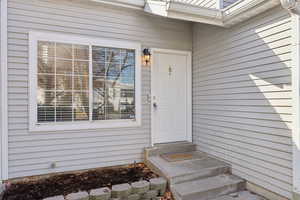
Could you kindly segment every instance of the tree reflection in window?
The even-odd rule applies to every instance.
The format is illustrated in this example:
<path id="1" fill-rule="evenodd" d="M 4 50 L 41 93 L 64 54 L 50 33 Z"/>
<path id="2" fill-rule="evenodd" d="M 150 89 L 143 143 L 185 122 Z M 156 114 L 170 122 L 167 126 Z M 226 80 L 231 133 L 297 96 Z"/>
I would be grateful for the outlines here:
<path id="1" fill-rule="evenodd" d="M 93 100 L 93 120 L 125 119 L 135 119 L 135 80 L 135 54 L 134 50 L 131 50 L 93 46 Z"/>
<path id="2" fill-rule="evenodd" d="M 127 119 L 135 119 L 135 50 L 102 47 L 96 46 L 81 45 L 39 41 L 38 44 L 38 75 L 37 73 L 38 83 L 37 100 L 38 104 L 37 123 L 73 121 L 98 120 Z M 89 97 L 92 92 L 94 102 L 90 103 Z M 92 73 L 89 72 L 90 59 L 92 64 Z M 92 80 L 92 88 L 90 88 L 90 77 Z M 90 109 L 92 112 L 92 118 L 90 118 Z M 91 54 L 89 49 L 92 48 Z"/>

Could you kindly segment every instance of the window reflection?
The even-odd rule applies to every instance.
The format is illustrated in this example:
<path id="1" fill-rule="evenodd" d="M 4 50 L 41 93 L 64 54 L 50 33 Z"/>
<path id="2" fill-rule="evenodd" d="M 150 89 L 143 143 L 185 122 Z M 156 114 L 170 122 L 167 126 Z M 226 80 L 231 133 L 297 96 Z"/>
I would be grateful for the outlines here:
<path id="1" fill-rule="evenodd" d="M 93 108 L 93 119 L 96 120 L 125 119 L 135 119 L 135 103 L 134 101 L 135 97 L 134 93 L 135 89 L 135 84 L 134 80 L 135 76 L 135 54 L 133 50 L 130 50 L 93 46 L 93 101 L 94 99 Z"/>
<path id="2" fill-rule="evenodd" d="M 103 120 L 126 119 L 135 119 L 135 51 L 127 49 L 111 48 L 96 46 L 81 45 L 39 41 L 38 44 L 38 72 L 37 111 L 38 109 L 37 117 L 39 123 L 48 122 L 57 122 L 87 120 Z M 90 91 L 93 97 L 92 108 L 90 108 Z M 92 62 L 92 72 L 88 71 Z M 90 88 L 90 77 L 92 80 L 92 88 Z M 92 112 L 92 119 L 90 119 L 90 109 Z M 90 47 L 92 53 L 90 56 Z"/>
<path id="3" fill-rule="evenodd" d="M 38 96 L 37 94 L 38 110 L 37 117 L 39 122 L 59 122 L 81 120 L 89 120 L 89 66 L 89 46 L 85 45 L 77 45 L 60 43 L 39 41 L 38 44 Z"/>

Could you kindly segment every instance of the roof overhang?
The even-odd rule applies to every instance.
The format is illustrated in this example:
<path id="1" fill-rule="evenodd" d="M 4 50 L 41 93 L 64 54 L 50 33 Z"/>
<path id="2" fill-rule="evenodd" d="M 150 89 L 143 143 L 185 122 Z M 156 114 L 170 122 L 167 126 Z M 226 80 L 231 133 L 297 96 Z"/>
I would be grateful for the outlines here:
<path id="1" fill-rule="evenodd" d="M 300 0 L 281 0 L 281 3 L 282 7 L 288 10 L 292 13 L 299 15 L 300 15 Z"/>
<path id="2" fill-rule="evenodd" d="M 153 0 L 148 0 L 146 2 L 144 10 L 149 13 L 150 13 L 171 18 L 190 21 L 204 23 L 217 25 L 221 26 L 222 24 L 222 14 L 221 10 L 214 9 L 195 6 L 187 4 L 176 2 L 165 2 Z"/>
<path id="3" fill-rule="evenodd" d="M 277 6 L 280 5 L 280 0 L 240 0 L 223 10 L 223 22 L 225 27 L 230 27 L 236 24 L 246 20 L 257 15 Z"/>
<path id="4" fill-rule="evenodd" d="M 143 10 L 148 13 L 165 17 L 176 19 L 189 21 L 210 24 L 225 27 L 230 27 L 266 11 L 281 4 L 285 8 L 295 13 L 300 13 L 300 0 L 240 0 L 224 9 L 215 9 L 197 6 L 184 3 L 177 2 L 164 0 L 165 1 L 157 0 L 89 0 L 89 1 L 124 7 L 136 9 Z"/>

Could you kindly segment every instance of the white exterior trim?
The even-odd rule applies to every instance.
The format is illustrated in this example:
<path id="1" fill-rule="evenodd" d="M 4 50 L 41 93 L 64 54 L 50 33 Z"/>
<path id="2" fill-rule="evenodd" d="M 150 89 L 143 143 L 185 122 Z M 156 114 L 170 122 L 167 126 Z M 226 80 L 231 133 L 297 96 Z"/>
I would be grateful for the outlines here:
<path id="1" fill-rule="evenodd" d="M 216 4 L 216 8 L 219 9 L 223 9 L 224 7 L 224 0 L 215 0 L 217 1 Z"/>
<path id="2" fill-rule="evenodd" d="M 109 5 L 122 7 L 127 8 L 142 10 L 143 9 L 145 4 L 145 0 L 91 0 L 89 1 L 100 3 L 107 4 Z"/>
<path id="3" fill-rule="evenodd" d="M 299 15 L 300 13 L 300 1 L 298 0 L 281 0 L 281 3 L 282 7 L 288 10 L 292 13 L 297 14 Z"/>
<path id="4" fill-rule="evenodd" d="M 293 189 L 295 193 L 300 193 L 300 68 L 300 16 L 292 13 L 292 67 L 292 71 L 293 105 L 293 117 L 294 115 L 293 122 L 292 136 L 293 146 Z"/>
<path id="5" fill-rule="evenodd" d="M 291 32 L 292 40 L 292 95 L 293 99 L 292 103 L 293 109 L 293 121 L 292 132 L 293 154 L 293 192 L 297 194 L 296 196 L 300 195 L 300 4 L 299 0 L 281 0 L 282 7 L 289 11 L 291 15 L 292 23 L 292 34 Z"/>
<path id="6" fill-rule="evenodd" d="M 187 140 L 192 143 L 192 55 L 191 51 L 184 51 L 167 49 L 153 48 L 151 50 L 152 57 L 151 55 L 151 66 L 154 62 L 154 54 L 157 52 L 186 55 L 187 57 L 187 105 L 186 112 L 187 118 L 186 116 L 187 122 Z M 153 94 L 152 96 L 152 91 L 154 87 L 154 81 L 152 77 L 154 77 L 154 72 L 155 71 L 151 70 L 151 119 L 155 118 L 154 117 L 154 110 L 152 104 Z M 151 120 L 151 146 L 155 145 L 154 144 L 154 136 L 153 132 L 154 128 L 154 120 Z"/>
<path id="7" fill-rule="evenodd" d="M 211 24 L 220 26 L 224 26 L 222 18 L 222 11 L 219 9 L 215 9 L 184 4 L 176 2 L 170 2 L 167 11 L 167 17 L 171 18 L 184 20 L 203 23 Z"/>
<path id="8" fill-rule="evenodd" d="M 29 32 L 29 64 L 30 68 L 29 70 L 30 100 L 29 107 L 30 105 L 29 124 L 29 131 L 56 131 L 73 130 L 96 129 L 106 129 L 126 127 L 137 127 L 141 125 L 141 55 L 141 44 L 132 42 L 123 41 L 99 38 L 85 37 L 78 36 L 74 35 L 40 32 Z M 76 44 L 89 45 L 96 45 L 108 47 L 132 49 L 136 50 L 135 85 L 136 116 L 136 120 L 117 120 L 97 121 L 75 122 L 67 122 L 42 124 L 38 125 L 37 122 L 37 55 L 37 43 L 39 40 L 53 42 L 72 43 Z M 91 95 L 89 98 L 91 99 Z M 90 66 L 91 69 L 91 63 Z"/>
<path id="9" fill-rule="evenodd" d="M 222 0 L 217 0 L 217 8 L 215 9 L 192 5 L 187 3 L 183 3 L 165 0 L 164 1 L 148 0 L 131 0 L 127 1 L 123 0 L 114 0 L 110 1 L 104 0 L 90 0 L 90 1 L 124 7 L 136 9 L 142 9 L 146 12 L 170 18 L 203 23 L 215 25 L 223 27 L 230 27 L 246 20 L 276 6 L 280 5 L 280 0 L 240 0 L 229 6 L 223 9 Z M 298 1 L 296 0 L 289 0 L 292 1 Z"/>
<path id="10" fill-rule="evenodd" d="M 250 18 L 266 11 L 279 5 L 280 5 L 280 0 L 241 0 L 227 7 L 223 10 L 223 22 L 225 27 L 231 27 L 234 25 L 246 20 Z"/>
<path id="11" fill-rule="evenodd" d="M 246 20 L 280 4 L 280 0 L 240 0 L 224 9 L 221 1 L 217 0 L 217 8 L 215 9 L 203 7 L 182 3 L 172 1 L 160 2 L 160 6 L 156 1 L 147 0 L 144 11 L 171 18 L 189 21 L 204 23 L 215 25 L 223 27 L 230 27 L 236 24 Z"/>
<path id="12" fill-rule="evenodd" d="M 0 155 L 1 161 L 0 160 L 1 166 L 0 181 L 3 180 L 7 180 L 8 178 L 8 107 L 8 102 L 7 98 L 8 94 L 7 89 L 7 55 L 7 19 L 7 0 L 1 0 L 1 60 L 1 95 L 1 150 L 0 148 L 1 157 Z"/>
<path id="13" fill-rule="evenodd" d="M 163 1 L 147 0 L 145 6 L 144 11 L 149 13 L 166 17 L 170 18 L 196 22 L 203 23 L 211 24 L 221 26 L 223 26 L 222 17 L 222 11 L 219 9 L 215 9 L 203 7 L 196 6 L 178 2 L 171 1 L 169 2 Z"/>

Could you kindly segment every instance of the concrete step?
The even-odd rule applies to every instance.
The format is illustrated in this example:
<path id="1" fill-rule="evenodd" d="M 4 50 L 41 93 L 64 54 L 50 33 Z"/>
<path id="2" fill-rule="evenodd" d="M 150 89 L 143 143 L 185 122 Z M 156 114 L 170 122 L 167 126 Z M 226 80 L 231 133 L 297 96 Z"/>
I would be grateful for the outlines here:
<path id="1" fill-rule="evenodd" d="M 244 180 L 243 180 L 233 175 L 222 174 L 224 175 L 220 175 L 203 179 L 196 180 L 182 183 L 176 184 L 170 186 L 172 192 L 176 200 L 208 200 L 212 199 L 232 193 L 237 192 L 244 188 Z"/>
<path id="2" fill-rule="evenodd" d="M 226 165 L 221 165 L 223 166 L 215 166 L 210 168 L 202 169 L 198 171 L 181 175 L 175 176 L 170 178 L 170 184 L 177 184 L 195 180 L 204 179 L 210 177 L 217 176 L 222 174 L 226 174 L 230 172 L 230 167 Z"/>
<path id="3" fill-rule="evenodd" d="M 194 152 L 194 154 L 198 154 L 197 159 L 186 160 L 174 162 L 169 162 L 160 156 L 153 156 L 149 157 L 146 163 L 149 168 L 157 173 L 162 176 L 166 177 L 169 183 L 172 184 L 185 182 L 197 179 L 205 178 L 219 175 L 225 173 L 230 173 L 230 166 L 223 162 L 207 156 L 207 155 L 201 152 Z"/>
<path id="4" fill-rule="evenodd" d="M 227 195 L 218 197 L 218 198 L 212 200 L 265 200 L 264 198 L 255 194 L 251 193 L 248 191 L 242 191 L 240 192 L 234 193 Z"/>
<path id="5" fill-rule="evenodd" d="M 145 149 L 145 157 L 146 159 L 150 157 L 151 156 L 157 156 L 162 154 L 173 153 L 180 153 L 196 151 L 196 145 L 189 142 L 176 142 L 174 143 L 161 144 L 157 144 L 153 147 L 150 147 Z"/>

